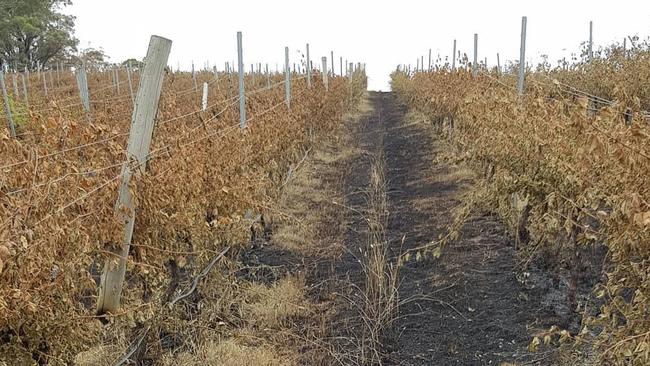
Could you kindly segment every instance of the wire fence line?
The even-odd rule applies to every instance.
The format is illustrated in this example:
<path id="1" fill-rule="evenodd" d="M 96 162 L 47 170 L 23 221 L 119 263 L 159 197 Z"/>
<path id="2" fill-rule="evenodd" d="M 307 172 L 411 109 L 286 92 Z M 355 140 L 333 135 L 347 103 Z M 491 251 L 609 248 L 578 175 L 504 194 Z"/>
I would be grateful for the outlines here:
<path id="1" fill-rule="evenodd" d="M 173 78 L 166 66 L 172 41 L 152 36 L 143 71 L 138 73 L 138 89 L 133 100 L 128 89 L 117 91 L 117 85 L 127 85 L 122 76 L 116 86 L 105 76 L 87 77 L 93 85 L 84 102 L 60 91 L 73 92 L 73 88 L 51 88 L 48 77 L 48 94 L 32 85 L 34 96 L 31 107 L 14 98 L 18 119 L 18 139 L 0 132 L 0 144 L 5 152 L 0 160 L 0 198 L 3 215 L 0 226 L 9 254 L 0 264 L 7 264 L 4 274 L 19 277 L 20 282 L 8 283 L 1 291 L 22 291 L 26 294 L 38 293 L 41 306 L 73 320 L 83 305 L 84 318 L 119 316 L 121 308 L 131 312 L 132 287 L 123 285 L 135 266 L 144 266 L 153 271 L 166 270 L 158 261 L 160 253 L 140 258 L 142 249 L 195 256 L 186 268 L 193 272 L 207 254 L 223 250 L 222 240 L 239 241 L 253 221 L 247 212 L 260 210 L 269 198 L 266 191 L 279 181 L 271 178 L 285 175 L 285 166 L 295 159 L 294 152 L 313 142 L 312 126 L 317 132 L 331 131 L 357 95 L 358 74 L 333 81 L 327 90 L 314 71 L 311 86 L 304 82 L 308 76 L 290 71 L 288 60 L 284 71 L 270 76 L 200 73 L 191 79 L 187 76 Z M 38 328 L 47 314 L 35 316 L 20 313 L 26 298 L 11 300 L 10 324 L 28 316 Z M 214 264 L 214 259 L 172 303 L 181 303 Z M 61 289 L 73 297 L 79 294 L 90 301 L 69 306 L 59 302 Z M 197 240 L 184 252 L 185 244 L 174 240 L 182 230 Z M 235 121 L 245 113 L 249 114 L 248 125 Z M 83 282 L 98 273 L 99 283 Z M 143 278 L 152 288 L 159 283 Z M 75 80 L 67 75 L 64 81 L 71 83 Z M 323 121 L 322 125 L 313 126 L 314 120 Z M 92 259 L 92 269 L 84 262 Z"/>
<path id="2" fill-rule="evenodd" d="M 184 142 L 180 141 L 200 128 L 205 126 L 210 122 L 215 120 L 229 109 L 238 103 L 239 97 L 223 100 L 214 104 L 213 107 L 231 101 L 228 105 L 198 126 L 175 138 L 175 141 L 168 143 L 161 147 L 151 151 L 143 162 L 150 161 L 158 158 L 169 152 L 172 147 L 176 146 L 183 148 L 205 140 L 210 139 L 218 135 L 218 139 L 223 137 L 229 133 L 235 131 L 238 123 L 229 126 L 223 129 L 212 132 L 190 141 Z M 5 193 L 9 197 L 19 193 L 24 193 L 60 182 L 70 177 L 77 176 L 90 176 L 111 169 L 117 168 L 123 166 L 125 162 L 121 161 L 104 167 L 78 172 L 71 172 L 42 183 L 38 183 L 29 187 L 18 189 Z M 81 201 L 85 200 L 93 194 L 99 192 L 120 177 L 121 173 L 103 183 L 80 197 L 54 211 L 54 214 L 57 214 Z M 127 133 L 114 136 L 110 138 L 99 141 L 52 153 L 38 158 L 45 158 L 76 150 L 109 141 L 118 137 L 128 135 Z M 260 117 L 276 109 L 284 103 L 284 99 L 282 101 L 267 109 L 253 116 L 250 121 Z M 178 117 L 186 117 L 196 113 L 196 111 Z M 250 94 L 257 94 L 258 90 L 250 92 Z M 139 165 L 130 169 L 135 169 L 139 167 Z M 171 119 L 163 122 L 173 121 Z M 262 88 L 268 90 L 271 88 Z M 0 170 L 6 167 L 0 167 Z"/>
<path id="3" fill-rule="evenodd" d="M 193 140 L 181 143 L 182 139 L 191 134 L 200 128 L 215 120 L 229 109 L 239 102 L 239 97 L 235 96 L 215 103 L 209 107 L 211 108 L 230 102 L 227 106 L 196 127 L 175 138 L 175 141 L 167 144 L 150 152 L 146 157 L 145 161 L 156 159 L 164 153 L 169 151 L 172 146 L 186 147 L 223 133 L 222 137 L 235 130 L 239 125 L 235 124 L 214 132 L 206 134 Z M 4 194 L 11 197 L 12 196 L 19 193 L 23 193 L 60 182 L 70 177 L 77 176 L 87 176 L 122 166 L 126 163 L 122 161 L 104 167 L 78 172 L 71 172 L 55 178 L 48 181 L 35 184 L 29 187 L 17 189 Z M 130 133 L 120 133 L 101 140 L 79 145 L 40 156 L 0 167 L 0 170 L 2 170 L 27 163 L 31 161 L 36 161 L 83 149 L 88 147 L 106 143 L 118 138 L 127 136 Z M 80 197 L 55 210 L 54 214 L 60 213 L 64 210 L 100 191 L 114 181 L 119 178 L 119 175 L 106 181 Z M 284 81 L 273 84 L 245 93 L 246 96 L 252 96 L 272 89 L 280 85 L 284 84 Z M 253 115 L 249 121 L 252 121 L 264 115 L 273 111 L 286 102 L 282 100 L 271 107 Z M 191 112 L 165 120 L 157 122 L 160 125 L 191 116 L 202 112 L 202 109 L 198 109 Z M 293 80 L 300 80 L 306 77 L 298 77 Z M 299 96 L 303 94 L 304 90 L 297 95 Z"/>
<path id="4" fill-rule="evenodd" d="M 239 129 L 239 123 L 234 123 L 224 128 L 204 135 L 189 141 L 182 143 L 179 141 L 187 135 L 177 137 L 176 141 L 169 143 L 164 146 L 151 151 L 143 161 L 137 163 L 127 162 L 122 162 L 95 170 L 97 172 L 114 168 L 128 164 L 132 164 L 130 170 L 136 170 L 143 165 L 161 157 L 173 147 L 184 148 L 213 137 L 217 136 L 217 140 L 225 138 L 229 134 Z M 35 223 L 33 228 L 63 212 L 67 209 L 81 202 L 100 191 L 119 179 L 123 175 L 120 173 L 96 186 L 76 199 L 57 208 L 52 212 L 48 213 L 45 217 Z M 55 183 L 64 179 L 68 176 L 86 174 L 90 172 L 81 172 L 79 173 L 72 173 L 54 180 L 40 184 L 36 186 L 7 193 L 7 195 L 11 195 Z M 262 116 L 276 109 L 285 102 L 281 102 L 253 116 L 249 121 Z M 209 119 L 204 122 L 207 123 L 215 119 L 237 103 L 239 98 L 214 115 Z M 197 127 L 189 132 L 195 131 L 200 127 Z"/>
<path id="5" fill-rule="evenodd" d="M 607 133 L 600 128 L 596 124 L 592 123 L 588 125 L 590 125 L 597 132 L 602 135 L 603 135 L 613 142 L 620 146 L 625 148 L 638 156 L 642 157 L 650 161 L 650 155 L 647 154 L 632 147 Z M 517 89 L 509 85 L 504 83 L 498 79 L 487 73 L 481 71 L 481 73 L 500 85 L 505 87 L 517 93 Z M 550 84 L 542 83 L 536 80 L 532 79 L 533 82 L 544 86 L 549 88 Z M 600 109 L 592 108 L 587 107 L 589 110 L 597 113 Z M 624 116 L 630 116 L 630 114 L 626 112 L 620 112 L 618 113 Z M 575 93 L 576 96 L 585 97 L 583 94 Z"/>
<path id="6" fill-rule="evenodd" d="M 80 150 L 82 149 L 109 142 L 118 138 L 127 136 L 130 133 L 121 133 L 110 136 L 97 141 L 90 142 L 74 146 L 57 151 L 27 159 L 17 162 L 0 166 L 0 170 L 3 170 L 29 163 L 31 161 L 36 161 L 57 156 L 63 154 Z M 190 112 L 177 116 L 156 122 L 159 126 L 201 113 L 204 111 L 200 108 Z M 245 93 L 246 96 L 251 96 L 274 88 L 285 83 L 282 81 L 269 86 L 267 86 Z M 208 110 L 233 100 L 239 100 L 239 96 L 235 96 L 217 102 L 209 106 Z M 306 77 L 297 77 L 293 80 L 300 80 Z M 212 119 L 218 116 L 223 112 L 218 112 Z"/>
<path id="7" fill-rule="evenodd" d="M 29 116 L 31 113 L 40 114 L 60 109 L 69 109 L 83 106 L 83 101 L 79 99 L 79 95 L 74 95 L 61 99 L 57 99 L 56 95 L 61 93 L 78 92 L 78 86 L 74 85 L 68 85 L 64 90 L 56 89 L 48 91 L 55 97 L 49 99 L 46 104 L 55 103 L 55 106 L 40 108 L 29 107 L 27 111 L 13 111 L 12 115 L 17 117 L 20 116 Z M 93 88 L 89 87 L 89 91 L 96 94 L 108 90 L 128 85 L 128 80 L 123 80 L 111 83 L 97 88 Z M 107 103 L 119 100 L 126 100 L 133 97 L 127 90 L 125 95 L 118 95 L 100 99 L 90 99 L 89 102 L 94 104 Z M 209 77 L 206 81 L 208 85 L 217 84 L 224 79 L 228 85 L 229 78 L 210 77 L 212 73 L 208 74 L 206 73 L 205 77 Z M 178 97 L 198 91 L 193 85 L 189 88 L 175 92 L 171 96 Z M 21 95 L 13 95 L 14 99 L 19 98 Z M 6 115 L 1 115 L 0 119 L 6 119 Z M 200 71 L 195 74 L 203 74 Z M 134 93 L 138 91 L 134 89 Z"/>

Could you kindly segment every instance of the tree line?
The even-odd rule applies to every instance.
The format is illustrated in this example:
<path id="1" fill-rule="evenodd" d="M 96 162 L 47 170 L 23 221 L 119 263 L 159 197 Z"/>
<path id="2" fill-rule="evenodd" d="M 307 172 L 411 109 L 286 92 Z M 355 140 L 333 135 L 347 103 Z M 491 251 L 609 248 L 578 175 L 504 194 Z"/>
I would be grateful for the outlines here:
<path id="1" fill-rule="evenodd" d="M 59 64 L 69 65 L 84 64 L 86 68 L 95 69 L 101 69 L 111 65 L 106 60 L 107 56 L 101 48 L 93 48 L 79 49 L 79 41 L 74 35 L 75 16 L 63 13 L 65 7 L 72 5 L 72 0 L 0 0 L 0 64 L 10 69 L 19 70 L 27 69 L 34 70 L 40 67 L 54 67 Z M 122 64 L 128 63 L 135 67 L 139 66 L 140 62 L 130 58 Z"/>

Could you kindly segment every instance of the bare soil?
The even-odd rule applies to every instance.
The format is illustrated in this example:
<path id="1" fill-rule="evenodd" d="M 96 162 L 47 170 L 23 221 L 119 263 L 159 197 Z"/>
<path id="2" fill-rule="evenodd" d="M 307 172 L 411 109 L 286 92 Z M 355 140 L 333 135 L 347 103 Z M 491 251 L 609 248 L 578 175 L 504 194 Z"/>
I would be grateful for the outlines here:
<path id="1" fill-rule="evenodd" d="M 316 327 L 317 331 L 300 329 L 301 338 L 311 340 L 301 343 L 302 364 L 362 364 L 364 345 L 359 342 L 364 325 L 358 302 L 364 287 L 364 277 L 360 259 L 367 230 L 364 218 L 372 157 L 381 153 L 385 158 L 388 191 L 389 217 L 386 230 L 393 262 L 404 251 L 427 244 L 446 234 L 462 195 L 471 189 L 471 174 L 461 167 L 441 162 L 443 143 L 435 139 L 430 125 L 423 121 L 407 121 L 405 108 L 399 105 L 392 93 L 373 93 L 369 95 L 370 110 L 357 121 L 350 123 L 342 136 L 308 158 L 287 190 L 283 210 L 286 218 L 276 221 L 254 249 L 244 255 L 244 262 L 250 269 L 242 276 L 272 282 L 288 273 L 305 275 L 307 296 L 320 315 L 320 320 L 305 320 L 305 328 Z M 399 285 L 400 307 L 392 328 L 382 335 L 381 351 L 384 365 L 549 365 L 555 363 L 552 349 L 530 354 L 527 349 L 535 330 L 548 327 L 543 301 L 544 293 L 525 286 L 517 269 L 514 242 L 497 217 L 485 215 L 472 218 L 463 226 L 458 240 L 444 247 L 441 257 L 407 261 L 400 270 Z M 546 273 L 533 274 L 545 278 Z"/>

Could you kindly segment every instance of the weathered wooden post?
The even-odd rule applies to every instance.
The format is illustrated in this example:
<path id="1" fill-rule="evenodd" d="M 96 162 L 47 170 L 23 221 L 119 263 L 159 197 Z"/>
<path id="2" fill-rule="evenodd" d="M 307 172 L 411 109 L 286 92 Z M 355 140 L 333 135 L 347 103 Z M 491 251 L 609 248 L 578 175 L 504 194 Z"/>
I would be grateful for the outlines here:
<path id="1" fill-rule="evenodd" d="M 306 46 L 306 66 L 307 84 L 308 88 L 311 88 L 311 69 L 312 69 L 311 65 L 309 47 L 309 43 L 307 43 Z"/>
<path id="2" fill-rule="evenodd" d="M 115 71 L 114 69 L 116 68 L 112 67 L 111 67 L 109 72 L 110 72 L 112 84 L 113 88 L 116 89 Z"/>
<path id="3" fill-rule="evenodd" d="M 522 19 L 521 28 L 520 54 L 519 69 L 518 81 L 517 85 L 518 95 L 522 96 L 524 91 L 524 87 L 525 69 L 526 65 L 525 58 L 526 36 L 527 17 L 523 15 Z"/>
<path id="4" fill-rule="evenodd" d="M 456 53 L 457 53 L 456 49 L 457 43 L 456 39 L 454 39 L 453 44 L 453 49 L 452 66 L 452 71 L 455 70 L 456 58 Z"/>
<path id="5" fill-rule="evenodd" d="M 237 32 L 237 40 L 238 62 L 239 84 L 239 98 L 240 120 L 240 128 L 245 128 L 246 124 L 246 109 L 245 105 L 244 74 L 243 52 L 242 45 L 242 32 Z"/>
<path id="6" fill-rule="evenodd" d="M 204 81 L 203 85 L 202 104 L 202 111 L 204 111 L 207 109 L 208 93 L 208 83 Z"/>
<path id="7" fill-rule="evenodd" d="M 477 76 L 478 66 L 478 57 L 477 53 L 478 45 L 478 34 L 474 34 L 474 51 L 472 69 L 473 78 Z"/>
<path id="8" fill-rule="evenodd" d="M 26 106 L 29 108 L 29 101 L 28 94 L 27 83 L 25 74 L 21 74 L 22 83 L 23 89 L 24 98 Z"/>
<path id="9" fill-rule="evenodd" d="M 500 54 L 498 53 L 496 54 L 497 62 L 497 73 L 500 74 L 501 72 L 500 58 Z"/>
<path id="10" fill-rule="evenodd" d="M 80 96 L 81 101 L 85 112 L 89 114 L 90 112 L 90 106 L 88 89 L 87 82 L 87 78 L 85 68 L 86 67 L 82 64 L 75 72 L 77 84 L 79 90 Z"/>
<path id="11" fill-rule="evenodd" d="M 119 68 L 117 67 L 115 67 L 114 70 L 116 86 L 117 95 L 118 94 L 120 93 L 120 87 L 119 72 Z"/>
<path id="12" fill-rule="evenodd" d="M 46 74 L 44 72 L 41 74 L 38 75 L 42 75 L 42 78 L 44 90 L 44 94 L 47 98 L 48 95 L 48 91 L 47 82 Z"/>
<path id="13" fill-rule="evenodd" d="M 267 79 L 267 89 L 270 89 L 271 87 L 271 80 L 270 76 L 268 63 L 266 63 L 265 66 L 265 72 Z"/>
<path id="14" fill-rule="evenodd" d="M 329 92 L 328 77 L 327 63 L 327 59 L 326 57 L 322 57 L 322 75 L 323 83 L 327 92 L 328 90 Z"/>
<path id="15" fill-rule="evenodd" d="M 194 62 L 192 60 L 191 68 L 192 76 L 195 92 L 199 93 L 198 92 L 198 87 L 196 75 L 195 70 Z"/>
<path id="16" fill-rule="evenodd" d="M 143 174 L 147 163 L 154 125 L 164 74 L 164 70 L 167 64 L 172 42 L 162 37 L 152 36 L 145 60 L 144 70 L 141 74 L 140 83 L 132 116 L 131 128 L 127 148 L 127 156 L 122 168 L 120 188 L 115 210 L 125 222 L 122 245 L 116 253 L 116 258 L 109 258 L 105 263 L 100 283 L 97 311 L 100 315 L 109 312 L 115 312 L 119 309 L 122 290 L 126 269 L 126 264 L 134 229 L 136 208 L 130 191 L 134 188 L 131 179 L 133 175 Z"/>
<path id="17" fill-rule="evenodd" d="M 291 71 L 289 61 L 289 48 L 285 46 L 285 102 L 287 106 L 288 109 L 290 109 L 291 91 Z"/>
<path id="18" fill-rule="evenodd" d="M 0 86 L 2 90 L 5 111 L 7 119 L 7 126 L 11 137 L 15 137 L 16 133 L 15 128 L 12 117 L 11 108 L 6 88 L 5 83 L 4 71 L 0 69 Z"/>
<path id="19" fill-rule="evenodd" d="M 12 74 L 12 78 L 13 94 L 14 102 L 17 102 L 19 97 L 18 87 L 17 80 L 16 72 L 13 72 Z"/>
<path id="20" fill-rule="evenodd" d="M 588 60 L 591 61 L 593 57 L 593 21 L 590 21 L 589 24 L 589 34 L 588 53 Z"/>
<path id="21" fill-rule="evenodd" d="M 131 68 L 130 64 L 127 63 L 126 67 L 127 75 L 129 90 L 133 105 L 135 103 L 135 99 L 133 89 L 131 73 Z"/>

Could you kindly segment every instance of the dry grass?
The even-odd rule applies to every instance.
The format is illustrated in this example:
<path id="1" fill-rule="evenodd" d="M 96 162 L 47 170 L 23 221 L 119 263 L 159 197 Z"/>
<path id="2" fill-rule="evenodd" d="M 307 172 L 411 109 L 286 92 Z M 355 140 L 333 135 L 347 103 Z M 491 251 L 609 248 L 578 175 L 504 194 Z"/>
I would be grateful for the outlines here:
<path id="1" fill-rule="evenodd" d="M 368 365 L 378 365 L 382 363 L 383 356 L 384 342 L 392 328 L 392 324 L 397 314 L 399 301 L 398 284 L 398 274 L 401 263 L 391 263 L 388 252 L 389 246 L 385 231 L 389 213 L 388 209 L 384 158 L 381 153 L 377 156 L 373 157 L 368 195 L 368 208 L 366 218 L 368 225 L 367 245 L 364 251 L 364 256 L 362 264 L 365 280 L 365 286 L 363 290 L 363 303 L 361 307 L 361 316 L 364 324 L 361 344 L 361 363 Z"/>
<path id="2" fill-rule="evenodd" d="M 112 365 L 119 356 L 124 353 L 126 349 L 126 345 L 110 344 L 112 345 L 101 345 L 80 353 L 74 358 L 74 364 L 78 366 L 95 366 Z"/>
<path id="3" fill-rule="evenodd" d="M 211 341 L 198 347 L 194 352 L 186 352 L 181 354 L 176 357 L 164 357 L 161 364 L 165 366 L 200 366 L 209 365 L 232 366 L 289 366 L 295 363 L 275 352 L 270 346 L 250 346 L 242 344 L 239 340 L 231 339 L 219 342 Z"/>
<path id="4" fill-rule="evenodd" d="M 291 319 L 302 315 L 306 315 L 308 311 L 308 305 L 305 299 L 304 288 L 304 279 L 300 277 L 289 276 L 279 280 L 270 286 L 266 286 L 261 284 L 251 284 L 246 292 L 250 302 L 243 304 L 243 309 L 245 318 L 250 325 L 262 329 L 268 328 L 275 329 L 283 326 L 290 325 Z"/>
<path id="5" fill-rule="evenodd" d="M 400 125 L 392 128 L 393 130 L 400 129 L 414 125 L 421 125 L 423 129 L 427 129 L 431 125 L 430 118 L 423 113 L 415 110 L 409 110 L 404 116 Z"/>
<path id="6" fill-rule="evenodd" d="M 278 214 L 274 223 L 272 242 L 274 246 L 291 251 L 302 256 L 317 256 L 327 258 L 334 258 L 340 256 L 344 249 L 341 241 L 333 240 L 343 236 L 346 229 L 345 215 L 334 202 L 343 202 L 341 186 L 344 178 L 342 170 L 347 161 L 360 154 L 361 150 L 355 147 L 349 128 L 343 128 L 313 151 L 302 165 L 294 167 L 294 171 L 288 182 L 283 188 L 283 194 L 278 206 Z M 348 125 L 359 122 L 360 117 L 372 109 L 365 97 L 357 109 L 348 113 L 344 118 Z"/>
<path id="7" fill-rule="evenodd" d="M 243 264 L 227 259 L 201 283 L 194 296 L 180 302 L 156 321 L 143 344 L 146 348 L 146 356 L 156 360 L 156 365 L 223 365 L 228 366 L 243 365 L 279 366 L 304 364 L 313 365 L 331 365 L 338 358 L 325 338 L 332 304 L 311 302 L 306 296 L 305 278 L 300 275 L 288 275 L 268 285 L 236 276 Z M 297 164 L 304 155 L 297 156 L 290 179 L 282 186 L 282 194 L 269 210 L 268 219 L 272 226 L 271 245 L 290 251 L 298 257 L 337 258 L 343 251 L 343 237 L 346 232 L 345 214 L 334 202 L 344 202 L 341 185 L 345 172 L 341 167 L 360 152 L 354 146 L 349 128 L 358 122 L 361 116 L 371 109 L 366 99 L 360 106 L 346 115 L 347 123 L 338 132 L 315 145 L 303 161 Z M 124 354 L 132 339 L 119 340 L 113 337 L 106 340 L 106 344 L 78 354 L 74 363 L 80 365 L 110 365 Z M 163 338 L 179 344 L 162 349 Z M 138 318 L 127 320 L 139 324 Z"/>

